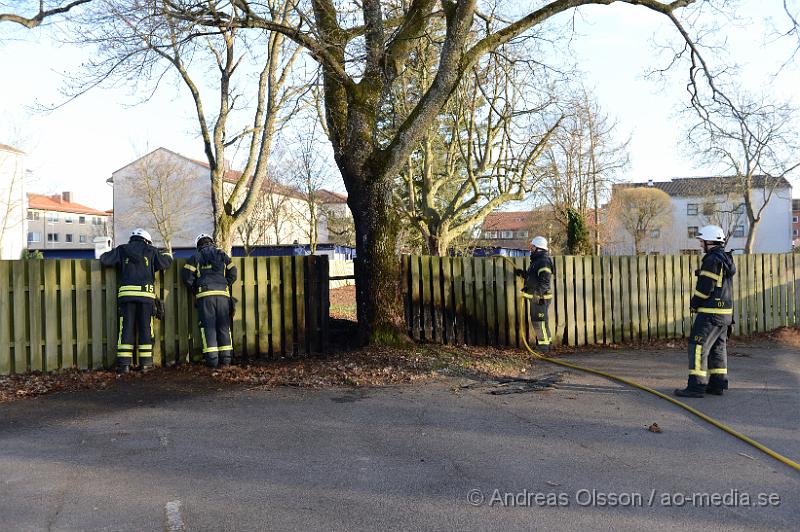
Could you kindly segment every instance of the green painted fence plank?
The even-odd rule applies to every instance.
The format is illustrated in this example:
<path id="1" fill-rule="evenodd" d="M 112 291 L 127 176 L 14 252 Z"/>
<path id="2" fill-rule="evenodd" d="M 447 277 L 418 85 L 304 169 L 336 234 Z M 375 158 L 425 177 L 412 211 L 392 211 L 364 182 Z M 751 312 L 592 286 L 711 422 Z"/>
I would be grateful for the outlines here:
<path id="1" fill-rule="evenodd" d="M 179 278 L 181 270 L 176 266 L 163 272 L 161 286 L 162 301 L 164 306 L 164 317 L 161 323 L 163 349 L 162 358 L 160 363 L 165 366 L 170 366 L 176 363 L 180 351 L 178 345 L 177 321 L 179 312 L 177 306 L 177 291 L 182 289 Z"/>
<path id="2" fill-rule="evenodd" d="M 493 261 L 490 257 L 482 259 L 483 271 L 483 279 L 484 299 L 486 322 L 486 330 L 487 334 L 486 341 L 487 345 L 497 345 L 498 340 L 497 319 L 495 289 L 495 271 Z"/>
<path id="3" fill-rule="evenodd" d="M 444 310 L 443 299 L 442 258 L 434 255 L 431 259 L 432 282 L 433 336 L 435 342 L 442 343 L 446 342 L 444 331 Z"/>
<path id="4" fill-rule="evenodd" d="M 630 309 L 631 323 L 630 332 L 632 341 L 637 342 L 641 341 L 642 326 L 641 321 L 642 317 L 639 299 L 640 295 L 639 290 L 640 277 L 639 270 L 639 256 L 632 256 L 629 261 L 630 283 L 629 295 L 630 303 Z"/>
<path id="5" fill-rule="evenodd" d="M 299 256 L 293 258 L 294 265 L 294 296 L 295 318 L 295 330 L 294 332 L 298 347 L 298 352 L 309 353 L 310 351 L 307 346 L 306 335 L 306 305 L 305 274 L 304 265 L 305 257 Z"/>
<path id="6" fill-rule="evenodd" d="M 566 345 L 573 346 L 577 345 L 576 332 L 576 314 L 575 309 L 576 305 L 575 280 L 575 258 L 571 256 L 563 256 L 565 288 L 564 296 L 565 300 L 565 341 Z"/>
<path id="7" fill-rule="evenodd" d="M 294 334 L 295 329 L 293 304 L 294 294 L 294 281 L 292 269 L 292 257 L 281 257 L 282 301 L 281 300 L 283 320 L 282 321 L 285 350 L 284 356 L 293 356 L 297 353 Z"/>
<path id="8" fill-rule="evenodd" d="M 46 370 L 42 349 L 44 339 L 42 317 L 42 282 L 43 284 L 42 260 L 30 260 L 28 264 L 28 304 L 29 314 L 28 318 L 29 332 L 30 370 L 39 371 Z"/>
<path id="9" fill-rule="evenodd" d="M 58 261 L 52 260 L 45 260 L 44 265 L 44 363 L 46 371 L 52 371 L 61 367 L 59 363 L 59 344 L 60 340 L 58 332 L 59 327 L 58 318 Z M 102 308 L 97 315 L 97 319 L 102 321 L 104 315 Z"/>
<path id="10" fill-rule="evenodd" d="M 613 329 L 613 317 L 612 276 L 612 263 L 613 257 L 601 257 L 602 277 L 603 305 L 603 316 L 604 344 L 612 344 L 614 340 Z"/>
<path id="11" fill-rule="evenodd" d="M 594 300 L 595 296 L 594 289 L 593 256 L 587 256 L 582 258 L 584 279 L 584 316 L 586 337 L 584 342 L 589 345 L 596 345 L 595 328 L 595 309 Z"/>
<path id="12" fill-rule="evenodd" d="M 423 280 L 422 289 L 422 327 L 423 339 L 427 341 L 434 341 L 434 322 L 432 304 L 433 306 L 433 293 L 432 289 L 433 273 L 431 263 L 431 257 L 423 256 L 420 259 L 420 271 Z"/>
<path id="13" fill-rule="evenodd" d="M 260 355 L 266 356 L 269 352 L 269 333 L 270 329 L 269 316 L 269 289 L 270 283 L 268 277 L 268 257 L 258 257 L 256 260 L 256 273 L 258 328 L 258 350 Z M 238 279 L 237 282 L 242 282 Z"/>
<path id="14" fill-rule="evenodd" d="M 788 255 L 777 255 L 775 258 L 777 264 L 778 278 L 779 309 L 777 326 L 784 327 L 788 325 L 788 314 L 789 310 L 788 301 L 788 283 L 786 263 L 786 259 Z"/>
<path id="15" fill-rule="evenodd" d="M 268 257 L 270 284 L 269 298 L 270 304 L 270 323 L 271 329 L 270 333 L 271 355 L 276 358 L 282 355 L 283 351 L 283 327 L 282 323 L 283 319 L 281 297 L 281 263 L 279 257 Z"/>
<path id="16" fill-rule="evenodd" d="M 497 344 L 503 346 L 507 346 L 508 342 L 507 311 L 505 293 L 505 286 L 506 282 L 505 275 L 505 260 L 498 258 L 491 258 L 495 281 L 492 286 L 494 293 L 495 306 L 497 325 Z"/>
<path id="17" fill-rule="evenodd" d="M 9 375 L 12 371 L 11 356 L 12 358 L 12 328 L 11 323 L 12 315 L 10 301 L 10 297 L 6 304 L 0 304 L 0 375 Z M 0 260 L 0 294 L 4 294 L 8 297 L 12 285 L 9 280 L 10 276 L 11 265 L 11 261 Z"/>
<path id="18" fill-rule="evenodd" d="M 476 345 L 487 345 L 489 338 L 489 328 L 487 318 L 487 311 L 486 307 L 487 293 L 484 279 L 486 259 L 477 257 L 474 261 L 475 302 L 476 308 Z"/>
<path id="19" fill-rule="evenodd" d="M 61 368 L 67 368 L 76 365 L 75 355 L 74 336 L 73 330 L 74 326 L 73 279 L 73 261 L 70 260 L 60 261 L 59 276 L 59 294 L 61 334 Z"/>
<path id="20" fill-rule="evenodd" d="M 800 327 L 800 255 L 796 253 L 792 254 L 794 287 L 794 327 Z"/>
<path id="21" fill-rule="evenodd" d="M 621 333 L 621 340 L 624 342 L 630 342 L 632 337 L 630 298 L 629 296 L 630 290 L 629 282 L 631 274 L 631 264 L 630 257 L 622 256 L 619 259 L 620 283 L 619 287 L 620 293 L 620 302 L 622 326 L 620 327 Z"/>
<path id="22" fill-rule="evenodd" d="M 240 308 L 243 312 L 244 335 L 245 339 L 244 343 L 240 347 L 240 353 L 245 354 L 249 357 L 254 357 L 258 354 L 257 331 L 257 309 L 258 307 L 256 281 L 256 259 L 252 257 L 246 257 L 241 260 L 243 271 L 239 271 L 243 280 L 242 300 L 240 300 Z M 300 260 L 299 268 L 302 275 L 303 268 L 302 257 L 298 257 Z M 303 330 L 305 327 L 305 316 L 303 312 Z M 241 285 L 242 287 L 242 283 L 235 283 Z"/>
<path id="23" fill-rule="evenodd" d="M 111 367 L 115 364 L 116 356 L 116 348 L 119 336 L 119 316 L 117 306 L 117 274 L 115 269 L 111 268 L 103 268 L 104 278 L 105 321 L 104 325 L 106 342 L 106 367 Z"/>
<path id="24" fill-rule="evenodd" d="M 578 256 L 574 258 L 575 299 L 576 345 L 586 345 L 586 304 L 585 286 L 584 257 Z"/>
<path id="25" fill-rule="evenodd" d="M 464 265 L 465 259 L 462 257 L 455 257 L 451 259 L 452 263 L 452 277 L 454 284 L 453 299 L 454 297 L 454 340 L 457 345 L 463 345 L 465 342 L 465 323 L 464 278 Z"/>
<path id="26" fill-rule="evenodd" d="M 592 308 L 593 330 L 593 344 L 603 344 L 603 321 L 602 266 L 602 258 L 599 256 L 594 256 L 591 258 L 592 266 L 592 282 L 593 304 Z"/>
<path id="27" fill-rule="evenodd" d="M 624 336 L 623 305 L 622 277 L 621 257 L 611 257 L 611 290 L 613 325 L 613 339 L 614 343 L 619 343 L 623 342 Z"/>
<path id="28" fill-rule="evenodd" d="M 475 262 L 475 257 L 465 257 L 462 263 L 464 282 L 464 324 L 465 342 L 469 345 L 478 345 L 476 337 L 476 332 L 478 327 L 476 305 L 476 291 L 474 274 Z"/>
<path id="29" fill-rule="evenodd" d="M 76 361 L 78 369 L 88 369 L 90 366 L 89 347 L 89 321 L 88 316 L 89 308 L 88 293 L 90 269 L 90 265 L 88 260 L 84 259 L 74 261 L 74 280 L 75 288 L 74 293 L 75 303 Z"/>
<path id="30" fill-rule="evenodd" d="M 410 291 L 411 319 L 411 336 L 418 341 L 423 338 L 423 321 L 422 317 L 423 313 L 421 291 L 422 275 L 420 269 L 421 256 L 413 255 L 409 257 L 410 277 L 411 286 Z"/>
<path id="31" fill-rule="evenodd" d="M 766 297 L 767 291 L 766 289 L 763 255 L 753 255 L 755 265 L 754 272 L 755 277 L 756 303 L 756 313 L 755 317 L 757 326 L 756 331 L 763 332 L 767 330 L 766 311 L 767 313 Z"/>
<path id="32" fill-rule="evenodd" d="M 104 364 L 104 346 L 103 323 L 104 308 L 103 301 L 103 275 L 101 263 L 97 260 L 92 260 L 90 263 L 90 310 L 89 314 L 91 333 L 91 369 L 101 369 Z"/>
<path id="33" fill-rule="evenodd" d="M 27 351 L 28 334 L 27 327 L 26 301 L 27 297 L 26 290 L 27 286 L 26 269 L 27 261 L 14 261 L 12 268 L 12 272 L 14 292 L 12 301 L 14 308 L 13 314 L 14 336 L 14 352 L 12 362 L 14 373 L 23 373 L 28 370 Z"/>
<path id="34" fill-rule="evenodd" d="M 453 259 L 449 257 L 442 257 L 442 281 L 443 285 L 442 302 L 442 311 L 444 342 L 448 344 L 455 345 L 454 300 L 454 293 L 452 268 Z"/>

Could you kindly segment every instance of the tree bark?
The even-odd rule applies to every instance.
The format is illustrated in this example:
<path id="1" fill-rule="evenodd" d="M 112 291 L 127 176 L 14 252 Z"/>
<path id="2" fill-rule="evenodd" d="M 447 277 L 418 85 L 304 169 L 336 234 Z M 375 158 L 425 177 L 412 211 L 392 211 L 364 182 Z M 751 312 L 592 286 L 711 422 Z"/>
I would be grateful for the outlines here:
<path id="1" fill-rule="evenodd" d="M 407 342 L 408 338 L 403 334 L 405 322 L 402 297 L 403 289 L 401 281 L 399 256 L 396 249 L 399 227 L 391 203 L 391 183 L 387 180 L 374 181 L 368 178 L 363 181 L 368 184 L 349 193 L 348 202 L 355 222 L 357 256 L 355 262 L 357 313 L 361 343 L 380 344 L 398 344 Z"/>

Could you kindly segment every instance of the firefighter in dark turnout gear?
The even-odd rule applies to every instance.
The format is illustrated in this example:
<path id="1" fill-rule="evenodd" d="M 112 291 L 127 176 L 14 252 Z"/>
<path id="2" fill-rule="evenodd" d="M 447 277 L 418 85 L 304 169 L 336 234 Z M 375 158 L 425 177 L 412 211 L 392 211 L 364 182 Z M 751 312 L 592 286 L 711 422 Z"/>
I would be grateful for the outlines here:
<path id="1" fill-rule="evenodd" d="M 197 252 L 188 260 L 182 271 L 182 277 L 185 284 L 196 296 L 196 301 L 199 317 L 204 359 L 208 367 L 226 366 L 231 364 L 233 352 L 232 340 L 230 327 L 232 304 L 230 288 L 237 278 L 237 270 L 230 257 L 215 246 L 212 237 L 206 234 L 199 234 L 196 239 Z"/>
<path id="2" fill-rule="evenodd" d="M 551 343 L 551 336 L 548 321 L 548 309 L 552 299 L 551 282 L 553 263 L 549 254 L 547 240 L 541 236 L 537 236 L 530 242 L 531 256 L 530 266 L 527 271 L 521 270 L 516 271 L 517 275 L 525 278 L 522 295 L 529 302 L 531 319 L 536 338 L 537 350 L 543 353 L 549 351 Z"/>
<path id="3" fill-rule="evenodd" d="M 706 226 L 701 229 L 698 236 L 705 253 L 700 268 L 696 273 L 698 277 L 690 304 L 691 310 L 696 313 L 688 344 L 689 374 L 687 388 L 674 390 L 677 396 L 701 398 L 706 394 L 722 395 L 724 390 L 728 388 L 727 371 L 727 340 L 729 326 L 733 323 L 732 280 L 736 270 L 731 254 L 724 251 L 725 233 L 719 226 Z"/>
<path id="4" fill-rule="evenodd" d="M 119 274 L 118 302 L 119 326 L 116 363 L 118 371 L 122 373 L 128 372 L 133 361 L 134 352 L 138 344 L 138 359 L 141 369 L 147 369 L 153 366 L 153 319 L 157 297 L 155 293 L 155 272 L 167 269 L 173 261 L 171 253 L 160 251 L 152 246 L 152 240 L 149 233 L 142 229 L 136 229 L 131 232 L 130 241 L 101 255 L 100 260 L 105 267 L 117 267 Z"/>

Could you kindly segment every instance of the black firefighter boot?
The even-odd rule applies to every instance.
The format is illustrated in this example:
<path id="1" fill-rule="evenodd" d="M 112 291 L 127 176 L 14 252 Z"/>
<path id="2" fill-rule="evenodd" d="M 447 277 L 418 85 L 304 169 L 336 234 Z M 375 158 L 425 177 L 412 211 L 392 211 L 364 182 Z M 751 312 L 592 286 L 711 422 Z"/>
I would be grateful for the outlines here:
<path id="1" fill-rule="evenodd" d="M 719 396 L 723 395 L 724 391 L 728 389 L 728 380 L 722 375 L 711 375 L 708 384 L 705 389 L 705 393 Z"/>
<path id="2" fill-rule="evenodd" d="M 674 394 L 680 397 L 699 398 L 703 398 L 705 394 L 706 385 L 701 382 L 698 377 L 694 375 L 690 375 L 688 379 L 687 387 L 683 389 L 675 389 Z"/>

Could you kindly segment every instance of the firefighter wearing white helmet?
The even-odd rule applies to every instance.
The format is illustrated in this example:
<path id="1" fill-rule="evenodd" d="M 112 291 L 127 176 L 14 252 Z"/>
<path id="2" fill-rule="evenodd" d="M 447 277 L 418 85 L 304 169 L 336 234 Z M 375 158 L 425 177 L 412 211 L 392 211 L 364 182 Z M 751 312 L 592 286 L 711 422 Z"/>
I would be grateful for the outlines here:
<path id="1" fill-rule="evenodd" d="M 197 250 L 184 266 L 182 276 L 185 285 L 195 294 L 200 324 L 203 355 L 207 366 L 211 367 L 226 366 L 232 363 L 233 350 L 230 323 L 234 310 L 234 301 L 231 296 L 230 288 L 237 278 L 237 269 L 227 254 L 215 246 L 211 235 L 200 233 L 195 240 Z"/>
<path id="2" fill-rule="evenodd" d="M 690 303 L 691 311 L 696 312 L 688 346 L 689 372 L 687 388 L 675 390 L 675 394 L 682 397 L 702 398 L 706 394 L 722 395 L 728 387 L 727 370 L 727 339 L 733 319 L 732 290 L 732 280 L 736 270 L 731 254 L 724 251 L 725 237 L 724 231 L 717 225 L 709 225 L 702 228 L 697 235 L 705 254 L 702 260 L 700 269 L 696 271 L 697 281 Z"/>
<path id="3" fill-rule="evenodd" d="M 121 245 L 101 255 L 100 260 L 105 267 L 116 267 L 119 272 L 118 304 L 119 326 L 116 363 L 119 373 L 128 373 L 133 363 L 134 355 L 138 348 L 138 362 L 141 369 L 146 370 L 153 366 L 153 318 L 157 313 L 160 303 L 155 292 L 155 273 L 168 268 L 172 262 L 172 255 L 165 251 L 160 251 L 153 246 L 150 234 L 144 229 L 138 228 L 131 231 L 129 242 Z"/>
<path id="4" fill-rule="evenodd" d="M 549 247 L 546 238 L 537 235 L 530 243 L 531 256 L 529 270 L 515 270 L 517 275 L 524 277 L 525 281 L 522 290 L 522 296 L 528 300 L 533 328 L 536 336 L 537 350 L 543 353 L 549 351 L 551 342 L 550 328 L 547 319 L 549 306 L 552 300 L 551 282 L 553 263 L 548 251 Z"/>

